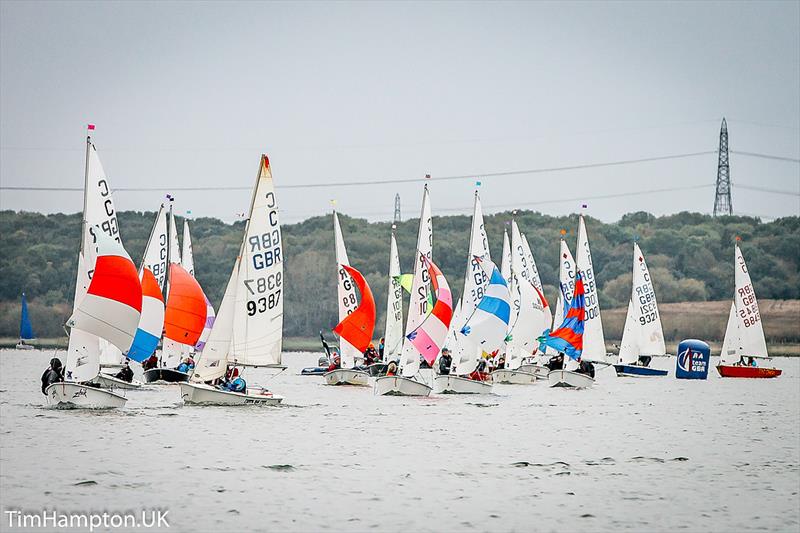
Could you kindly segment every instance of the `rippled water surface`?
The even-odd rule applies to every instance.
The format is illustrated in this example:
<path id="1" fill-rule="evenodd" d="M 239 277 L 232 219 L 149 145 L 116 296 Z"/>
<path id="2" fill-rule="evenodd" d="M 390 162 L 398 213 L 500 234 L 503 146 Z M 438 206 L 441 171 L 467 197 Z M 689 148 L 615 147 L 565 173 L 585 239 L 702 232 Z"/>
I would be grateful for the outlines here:
<path id="1" fill-rule="evenodd" d="M 495 386 L 495 394 L 483 396 L 433 396 L 424 399 L 374 396 L 371 388 L 325 387 L 321 377 L 299 377 L 299 368 L 315 365 L 317 354 L 285 354 L 289 370 L 273 379 L 260 370 L 245 373 L 250 384 L 264 384 L 286 398 L 283 407 L 183 407 L 177 386 L 155 386 L 127 393 L 129 401 L 123 410 L 98 412 L 45 409 L 39 378 L 53 352 L 0 351 L 0 494 L 3 508 L 114 511 L 160 508 L 169 510 L 170 531 L 367 531 L 516 531 L 631 530 L 798 531 L 800 517 L 800 358 L 773 360 L 785 373 L 776 380 L 719 379 L 713 369 L 707 382 L 660 379 L 616 379 L 612 368 L 600 371 L 594 389 L 577 391 L 534 386 Z M 659 359 L 654 366 L 674 369 L 674 359 Z"/>

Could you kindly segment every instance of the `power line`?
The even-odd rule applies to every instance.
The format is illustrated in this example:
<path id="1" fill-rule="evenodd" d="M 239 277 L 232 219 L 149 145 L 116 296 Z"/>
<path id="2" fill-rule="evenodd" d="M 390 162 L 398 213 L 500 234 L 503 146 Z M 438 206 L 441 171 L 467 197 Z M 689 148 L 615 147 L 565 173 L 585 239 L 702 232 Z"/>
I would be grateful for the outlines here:
<path id="1" fill-rule="evenodd" d="M 729 150 L 729 152 L 734 154 L 767 159 L 790 162 L 800 163 L 800 159 L 796 158 L 786 157 L 760 153 L 741 151 L 733 150 Z"/>

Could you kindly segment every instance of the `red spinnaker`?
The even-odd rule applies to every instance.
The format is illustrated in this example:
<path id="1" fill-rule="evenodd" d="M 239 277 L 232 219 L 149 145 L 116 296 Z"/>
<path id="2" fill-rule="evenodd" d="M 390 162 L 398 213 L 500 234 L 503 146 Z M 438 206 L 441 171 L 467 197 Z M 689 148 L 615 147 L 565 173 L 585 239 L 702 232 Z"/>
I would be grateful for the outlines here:
<path id="1" fill-rule="evenodd" d="M 195 345 L 198 341 L 205 325 L 207 310 L 206 299 L 202 289 L 197 281 L 177 263 L 170 264 L 169 293 L 167 298 L 164 321 L 164 336 L 182 344 Z"/>
<path id="2" fill-rule="evenodd" d="M 359 306 L 336 326 L 333 331 L 361 352 L 365 352 L 372 340 L 376 317 L 376 308 L 374 298 L 370 288 L 362 274 L 356 269 L 348 265 L 342 265 L 354 281 L 361 294 L 361 301 Z"/>

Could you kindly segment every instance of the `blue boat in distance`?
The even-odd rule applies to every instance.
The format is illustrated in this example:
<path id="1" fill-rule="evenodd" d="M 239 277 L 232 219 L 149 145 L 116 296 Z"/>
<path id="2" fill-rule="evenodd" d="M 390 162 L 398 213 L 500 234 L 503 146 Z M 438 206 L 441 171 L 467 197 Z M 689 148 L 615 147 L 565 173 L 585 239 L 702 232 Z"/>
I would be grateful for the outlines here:
<path id="1" fill-rule="evenodd" d="M 16 347 L 18 349 L 34 349 L 33 345 L 25 341 L 30 341 L 34 339 L 34 335 L 29 316 L 28 308 L 25 293 L 22 293 L 21 304 L 21 315 L 19 339 L 20 339 Z"/>

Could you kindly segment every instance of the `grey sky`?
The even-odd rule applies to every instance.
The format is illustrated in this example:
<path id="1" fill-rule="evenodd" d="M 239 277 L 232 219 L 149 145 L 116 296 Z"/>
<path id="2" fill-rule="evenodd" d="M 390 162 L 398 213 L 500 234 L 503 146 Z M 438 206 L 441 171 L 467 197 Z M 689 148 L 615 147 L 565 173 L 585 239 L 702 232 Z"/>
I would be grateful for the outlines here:
<path id="1" fill-rule="evenodd" d="M 94 139 L 113 187 L 166 186 L 165 192 L 118 192 L 117 209 L 155 210 L 169 186 L 252 185 L 261 152 L 269 153 L 277 185 L 472 174 L 480 180 L 485 211 L 494 212 L 516 205 L 554 214 L 574 213 L 582 202 L 536 203 L 663 188 L 711 185 L 716 177 L 716 155 L 602 168 L 480 179 L 481 173 L 633 159 L 716 149 L 720 117 L 728 116 L 731 149 L 800 158 L 800 2 L 715 3 L 228 3 L 21 3 L 4 1 L 0 6 L 0 177 L 3 185 L 82 186 L 85 123 L 98 124 Z M 391 218 L 395 191 L 401 193 L 404 219 L 418 215 L 421 183 L 280 191 L 283 221 L 292 222 L 328 211 L 331 197 L 342 212 L 375 220 Z M 736 213 L 775 217 L 800 213 L 800 164 L 732 154 L 733 205 Z M 714 190 L 709 188 L 588 201 L 590 214 L 609 221 L 636 209 L 660 214 L 684 210 L 711 212 Z M 176 192 L 176 209 L 229 220 L 247 207 L 250 191 Z M 20 192 L 0 190 L 0 208 L 73 212 L 81 209 L 80 193 Z M 431 183 L 433 214 L 470 211 L 474 179 Z M 794 191 L 793 196 L 738 189 L 737 185 Z"/>

